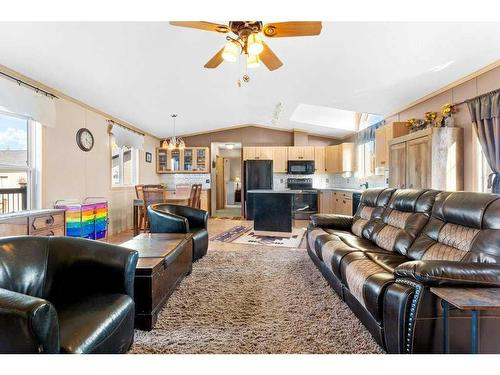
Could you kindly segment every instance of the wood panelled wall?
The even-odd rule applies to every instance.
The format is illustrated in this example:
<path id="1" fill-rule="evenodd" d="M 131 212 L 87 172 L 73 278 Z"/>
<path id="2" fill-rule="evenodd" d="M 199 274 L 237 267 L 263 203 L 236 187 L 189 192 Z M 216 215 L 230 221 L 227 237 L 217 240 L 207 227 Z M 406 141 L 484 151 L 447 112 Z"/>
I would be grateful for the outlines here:
<path id="1" fill-rule="evenodd" d="M 279 130 L 249 125 L 250 126 L 239 127 L 235 128 L 183 137 L 187 146 L 203 146 L 210 147 L 212 142 L 227 142 L 242 143 L 242 146 L 294 146 L 294 132 L 291 131 Z M 336 139 L 312 135 L 308 135 L 308 144 L 312 146 L 323 146 L 337 144 L 341 142 Z"/>

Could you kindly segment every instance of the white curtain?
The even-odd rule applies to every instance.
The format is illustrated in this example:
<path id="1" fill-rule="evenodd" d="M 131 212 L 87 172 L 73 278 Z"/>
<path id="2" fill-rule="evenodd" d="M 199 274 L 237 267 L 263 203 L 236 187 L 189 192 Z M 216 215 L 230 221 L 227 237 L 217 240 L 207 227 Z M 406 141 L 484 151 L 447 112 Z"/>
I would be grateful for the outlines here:
<path id="1" fill-rule="evenodd" d="M 45 126 L 52 127 L 56 127 L 56 116 L 55 99 L 52 99 L 31 89 L 18 84 L 8 79 L 0 77 L 0 110 L 11 113 L 26 116 L 40 123 Z"/>
<path id="2" fill-rule="evenodd" d="M 141 150 L 143 149 L 144 136 L 136 132 L 127 129 L 127 128 L 114 124 L 112 126 L 111 132 L 113 135 L 116 143 L 118 147 L 124 147 L 122 146 L 130 147 Z"/>

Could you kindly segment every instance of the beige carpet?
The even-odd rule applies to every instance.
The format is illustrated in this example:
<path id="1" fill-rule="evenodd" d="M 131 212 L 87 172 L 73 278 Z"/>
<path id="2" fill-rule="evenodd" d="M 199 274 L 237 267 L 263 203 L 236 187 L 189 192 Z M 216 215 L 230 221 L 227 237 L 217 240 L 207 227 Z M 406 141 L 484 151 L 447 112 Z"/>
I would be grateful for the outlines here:
<path id="1" fill-rule="evenodd" d="M 136 331 L 135 343 L 130 353 L 360 353 L 382 353 L 381 349 L 359 321 L 328 285 L 307 255 L 305 249 L 267 248 L 259 249 L 254 246 L 241 246 L 235 251 L 233 244 L 221 244 L 218 250 L 210 250 L 206 257 L 194 264 L 192 274 L 185 279 L 171 297 L 162 312 L 154 330 L 150 332 Z"/>

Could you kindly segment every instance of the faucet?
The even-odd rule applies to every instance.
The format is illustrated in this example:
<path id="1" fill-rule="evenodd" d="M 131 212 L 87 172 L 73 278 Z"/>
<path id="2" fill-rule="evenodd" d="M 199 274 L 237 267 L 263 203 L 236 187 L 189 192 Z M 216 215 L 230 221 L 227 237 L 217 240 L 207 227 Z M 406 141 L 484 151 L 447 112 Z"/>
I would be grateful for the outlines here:
<path id="1" fill-rule="evenodd" d="M 360 187 L 365 187 L 365 189 L 368 189 L 369 185 L 368 186 L 368 182 L 364 182 L 366 183 L 360 184 Z"/>

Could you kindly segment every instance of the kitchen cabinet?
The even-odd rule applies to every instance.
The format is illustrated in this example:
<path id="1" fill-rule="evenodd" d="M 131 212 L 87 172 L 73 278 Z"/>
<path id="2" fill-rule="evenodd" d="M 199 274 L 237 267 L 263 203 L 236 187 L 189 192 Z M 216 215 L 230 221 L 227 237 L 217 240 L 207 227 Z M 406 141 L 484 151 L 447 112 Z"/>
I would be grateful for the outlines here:
<path id="1" fill-rule="evenodd" d="M 273 172 L 278 173 L 287 173 L 287 172 L 288 151 L 287 147 L 274 147 L 272 148 L 273 156 Z"/>
<path id="2" fill-rule="evenodd" d="M 315 160 L 315 147 L 311 146 L 304 146 L 296 147 L 298 146 L 294 146 L 292 147 L 288 147 L 288 160 Z"/>
<path id="3" fill-rule="evenodd" d="M 243 147 L 243 160 L 273 160 L 273 147 Z"/>
<path id="4" fill-rule="evenodd" d="M 325 162 L 326 171 L 331 173 L 335 173 L 354 172 L 355 168 L 355 147 L 354 143 L 342 143 L 342 144 L 331 146 L 326 146 L 325 157 L 326 155 Z"/>
<path id="5" fill-rule="evenodd" d="M 333 213 L 334 209 L 334 196 L 333 191 L 320 191 L 319 194 L 319 213 L 324 214 L 328 214 Z"/>
<path id="6" fill-rule="evenodd" d="M 331 190 L 322 190 L 319 194 L 319 213 L 333 214 L 346 215 L 352 216 L 352 193 L 348 192 L 339 191 Z"/>
<path id="7" fill-rule="evenodd" d="M 326 152 L 326 148 L 324 147 L 316 147 L 315 146 L 314 151 L 315 171 L 318 173 L 324 173 L 326 170 L 325 160 L 326 158 L 325 154 Z"/>
<path id="8" fill-rule="evenodd" d="M 376 129 L 375 134 L 375 174 L 383 175 L 385 170 L 389 169 L 389 143 L 392 139 L 407 135 L 409 131 L 407 122 L 393 122 Z"/>
<path id="9" fill-rule="evenodd" d="M 182 149 L 175 149 L 171 150 L 160 148 L 156 148 L 156 163 L 157 173 L 161 174 L 166 173 L 208 173 L 210 169 L 209 166 L 209 149 L 206 147 L 190 147 Z"/>
<path id="10" fill-rule="evenodd" d="M 411 188 L 415 189 L 428 188 L 450 191 L 463 190 L 463 128 L 429 128 L 396 138 L 389 142 L 389 186 L 400 188 Z"/>

